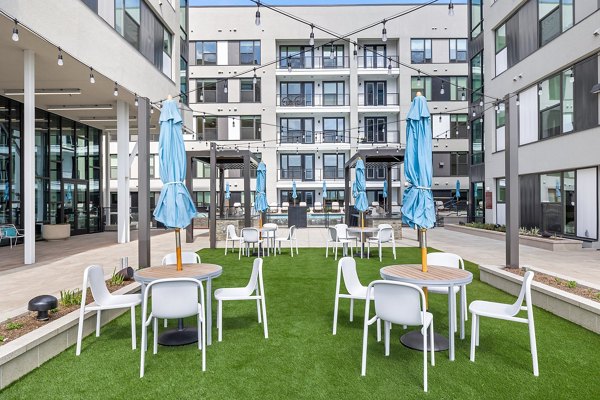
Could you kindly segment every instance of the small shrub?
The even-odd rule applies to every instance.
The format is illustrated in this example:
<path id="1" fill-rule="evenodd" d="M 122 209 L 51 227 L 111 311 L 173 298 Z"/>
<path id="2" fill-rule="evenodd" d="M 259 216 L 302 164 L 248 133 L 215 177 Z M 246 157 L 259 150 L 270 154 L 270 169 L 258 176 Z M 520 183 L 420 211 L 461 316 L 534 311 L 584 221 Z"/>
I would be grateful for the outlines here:
<path id="1" fill-rule="evenodd" d="M 117 273 L 116 268 L 113 271 L 112 275 L 109 282 L 112 285 L 122 285 L 124 281 L 124 275 Z"/>
<path id="2" fill-rule="evenodd" d="M 561 285 L 562 284 L 562 280 L 560 278 L 554 277 L 554 280 L 557 285 Z"/>
<path id="3" fill-rule="evenodd" d="M 599 292 L 597 293 L 596 294 L 596 299 L 600 301 L 600 292 Z"/>
<path id="4" fill-rule="evenodd" d="M 572 288 L 576 288 L 577 286 L 577 282 L 573 280 L 570 280 L 569 282 L 568 280 L 567 287 Z"/>
<path id="5" fill-rule="evenodd" d="M 16 330 L 22 328 L 23 325 L 20 323 L 12 322 L 10 322 L 6 324 L 6 329 L 11 330 Z"/>
<path id="6" fill-rule="evenodd" d="M 60 304 L 61 304 L 66 307 L 74 305 L 80 305 L 81 303 L 82 298 L 82 294 L 80 290 L 64 290 L 60 292 Z"/>
<path id="7" fill-rule="evenodd" d="M 0 335 L 0 342 L 4 342 L 5 338 L 4 336 Z"/>
<path id="8" fill-rule="evenodd" d="M 54 314 L 58 312 L 60 310 L 57 308 L 53 308 L 55 309 L 51 309 L 50 312 L 50 313 Z"/>
<path id="9" fill-rule="evenodd" d="M 536 227 L 535 227 L 531 229 L 530 234 L 534 236 L 540 236 L 540 229 Z"/>

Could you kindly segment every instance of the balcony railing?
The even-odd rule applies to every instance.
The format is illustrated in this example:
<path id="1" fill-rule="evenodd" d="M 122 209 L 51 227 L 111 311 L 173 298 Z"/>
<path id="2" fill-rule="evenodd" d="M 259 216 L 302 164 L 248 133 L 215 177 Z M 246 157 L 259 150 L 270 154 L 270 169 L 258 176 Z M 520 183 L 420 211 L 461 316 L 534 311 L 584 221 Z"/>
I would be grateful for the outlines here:
<path id="1" fill-rule="evenodd" d="M 286 107 L 313 107 L 344 106 L 350 106 L 350 99 L 349 95 L 333 94 L 311 94 L 313 95 L 305 94 L 297 94 L 283 95 L 277 94 L 277 106 Z"/>
<path id="2" fill-rule="evenodd" d="M 399 131 L 386 131 L 379 132 L 368 132 L 363 135 L 360 140 L 360 144 L 380 144 L 391 143 L 396 144 L 400 143 L 400 138 Z"/>
<path id="3" fill-rule="evenodd" d="M 277 67 L 277 68 L 287 70 L 288 68 L 288 63 L 292 70 L 297 69 L 336 69 L 349 68 L 349 56 L 334 56 L 334 58 L 317 56 L 305 56 L 303 57 L 298 57 L 282 58 Z"/>
<path id="4" fill-rule="evenodd" d="M 286 169 L 278 169 L 279 180 L 287 180 L 308 181 L 315 181 L 315 169 L 308 169 L 301 167 L 290 167 Z"/>
<path id="5" fill-rule="evenodd" d="M 391 59 L 391 64 L 393 68 L 398 68 L 399 56 L 387 56 L 372 54 L 374 55 L 362 56 L 358 56 L 358 69 L 387 69 Z"/>
<path id="6" fill-rule="evenodd" d="M 316 132 L 305 130 L 293 130 L 295 131 L 288 130 L 288 131 L 279 131 L 279 144 L 308 144 L 331 143 L 350 143 L 350 134 L 346 132 L 342 131 L 327 130 L 322 132 Z"/>
<path id="7" fill-rule="evenodd" d="M 348 132 L 340 131 L 324 130 L 322 136 L 322 143 L 350 143 L 350 135 Z"/>
<path id="8" fill-rule="evenodd" d="M 399 93 L 372 94 L 359 93 L 359 106 L 394 106 L 399 105 Z"/>
<path id="9" fill-rule="evenodd" d="M 278 169 L 278 181 L 290 181 L 294 180 L 300 182 L 309 182 L 326 180 L 327 181 L 343 181 L 345 171 L 343 167 L 328 167 L 326 166 L 321 169 L 307 169 L 300 167 L 292 167 L 285 169 Z M 367 165 L 369 175 L 366 179 L 371 180 L 385 180 L 386 168 L 381 168 L 379 174 L 376 167 L 374 168 Z M 392 179 L 396 181 L 400 179 L 400 169 L 397 167 L 392 167 Z M 354 179 L 354 175 L 350 178 Z"/>

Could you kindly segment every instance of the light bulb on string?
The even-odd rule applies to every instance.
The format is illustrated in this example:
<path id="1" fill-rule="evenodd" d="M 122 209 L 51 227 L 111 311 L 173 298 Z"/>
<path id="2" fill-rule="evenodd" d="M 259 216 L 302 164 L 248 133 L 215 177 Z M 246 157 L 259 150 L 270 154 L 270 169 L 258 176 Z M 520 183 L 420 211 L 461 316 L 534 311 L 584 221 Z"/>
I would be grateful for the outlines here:
<path id="1" fill-rule="evenodd" d="M 287 63 L 288 74 L 289 73 L 293 72 L 292 71 L 292 66 L 290 61 L 288 58 Z"/>
<path id="2" fill-rule="evenodd" d="M 520 103 L 519 97 L 518 93 L 516 96 L 516 102 L 515 102 L 518 107 Z"/>
<path id="3" fill-rule="evenodd" d="M 542 96 L 543 92 L 542 87 L 541 85 L 538 85 L 538 95 L 541 96 Z"/>
<path id="4" fill-rule="evenodd" d="M 463 89 L 462 87 L 463 91 L 461 95 L 461 101 L 465 101 L 466 99 L 466 94 L 464 90 L 464 87 Z"/>
<path id="5" fill-rule="evenodd" d="M 418 72 L 417 83 L 420 83 L 421 81 L 421 72 L 419 69 Z"/>
<path id="6" fill-rule="evenodd" d="M 441 124 L 442 120 L 442 115 L 440 112 L 439 117 L 439 121 Z"/>
<path id="7" fill-rule="evenodd" d="M 479 105 L 481 107 L 485 106 L 484 105 L 484 104 L 483 100 L 480 100 Z"/>
<path id="8" fill-rule="evenodd" d="M 381 40 L 384 42 L 388 41 L 387 40 L 387 33 L 386 24 L 386 20 L 383 20 L 382 38 Z"/>
<path id="9" fill-rule="evenodd" d="M 574 83 L 575 79 L 573 70 L 571 69 L 569 77 L 569 81 L 570 83 Z"/>
<path id="10" fill-rule="evenodd" d="M 450 0 L 448 7 L 448 15 L 450 16 L 454 16 L 455 14 L 454 9 L 454 5 L 452 0 Z"/>
<path id="11" fill-rule="evenodd" d="M 90 75 L 89 80 L 91 84 L 95 84 L 95 78 L 93 73 L 93 69 L 94 68 L 90 67 Z"/>
<path id="12" fill-rule="evenodd" d="M 440 94 L 443 95 L 444 95 L 445 91 L 444 87 L 444 83 L 442 82 L 440 90 Z"/>
<path id="13" fill-rule="evenodd" d="M 18 42 L 19 40 L 18 24 L 18 20 L 16 19 L 14 19 L 14 26 L 12 32 L 12 39 L 14 42 Z"/>
<path id="14" fill-rule="evenodd" d="M 389 57 L 388 60 L 389 61 L 388 66 L 388 75 L 391 75 L 392 73 L 392 68 L 391 57 Z"/>
<path id="15" fill-rule="evenodd" d="M 226 78 L 224 85 L 223 91 L 224 93 L 228 93 L 228 81 Z"/>
<path id="16" fill-rule="evenodd" d="M 136 93 L 135 95 L 134 93 L 135 97 L 134 103 L 135 107 L 138 107 L 139 103 L 138 97 Z"/>
<path id="17" fill-rule="evenodd" d="M 314 25 L 311 25 L 311 31 L 310 35 L 309 44 L 310 46 L 314 46 L 315 42 L 314 27 Z"/>
<path id="18" fill-rule="evenodd" d="M 260 26 L 261 24 L 260 4 L 260 1 L 258 1 L 257 4 L 257 10 L 255 16 L 255 24 L 256 26 Z"/>
<path id="19" fill-rule="evenodd" d="M 116 98 L 119 95 L 118 90 L 118 85 L 116 81 L 115 84 L 114 91 L 113 93 Z"/>
<path id="20" fill-rule="evenodd" d="M 356 58 L 358 55 L 357 45 L 355 43 L 354 45 L 353 56 Z"/>
<path id="21" fill-rule="evenodd" d="M 499 107 L 499 111 L 504 112 L 505 110 L 505 104 L 504 102 L 500 102 Z"/>
<path id="22" fill-rule="evenodd" d="M 63 66 L 64 64 L 64 62 L 61 48 L 59 46 L 58 51 L 58 55 L 57 62 L 58 66 Z"/>
<path id="23" fill-rule="evenodd" d="M 334 59 L 334 55 L 335 51 L 334 45 L 332 42 L 330 51 L 329 55 L 329 59 L 332 60 Z"/>

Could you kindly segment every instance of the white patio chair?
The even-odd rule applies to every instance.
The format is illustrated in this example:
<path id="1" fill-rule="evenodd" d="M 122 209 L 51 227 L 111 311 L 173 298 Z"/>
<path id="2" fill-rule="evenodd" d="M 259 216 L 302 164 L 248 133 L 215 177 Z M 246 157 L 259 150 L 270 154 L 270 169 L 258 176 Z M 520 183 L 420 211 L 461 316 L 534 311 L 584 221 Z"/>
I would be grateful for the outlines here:
<path id="1" fill-rule="evenodd" d="M 376 236 L 367 239 L 368 247 L 368 257 L 370 257 L 370 248 L 372 243 L 377 244 L 379 252 L 379 257 L 381 263 L 382 260 L 382 244 L 387 243 L 391 243 L 393 252 L 394 259 L 396 259 L 396 251 L 394 235 L 393 228 L 388 224 L 381 224 L 378 231 Z"/>
<path id="2" fill-rule="evenodd" d="M 245 246 L 244 252 L 246 253 L 249 258 L 250 254 L 250 244 L 252 244 L 253 248 L 256 246 L 258 250 L 258 254 L 260 257 L 260 252 L 263 241 L 260 237 L 260 234 L 257 228 L 243 228 L 241 231 L 242 242 Z M 241 259 L 242 247 L 240 245 L 239 250 L 238 259 Z M 264 254 L 264 247 L 263 249 L 262 249 Z"/>
<path id="3" fill-rule="evenodd" d="M 508 304 L 484 301 L 475 301 L 470 304 L 469 310 L 472 314 L 472 323 L 471 342 L 470 361 L 475 362 L 475 349 L 479 344 L 479 328 L 480 324 L 479 319 L 481 316 L 528 324 L 530 340 L 530 349 L 532 357 L 534 376 L 539 376 L 535 330 L 533 314 L 533 306 L 531 294 L 531 285 L 535 272 L 527 271 L 523 279 L 523 283 L 518 297 L 515 303 Z M 527 318 L 515 317 L 522 310 L 527 310 Z M 526 306 L 522 306 L 525 299 Z"/>
<path id="4" fill-rule="evenodd" d="M 316 213 L 317 212 L 323 211 L 323 207 L 321 202 L 315 202 L 314 205 L 313 209 Z"/>
<path id="5" fill-rule="evenodd" d="M 277 213 L 278 211 L 278 206 L 277 202 L 273 202 L 269 204 L 269 211 L 272 213 Z"/>
<path id="6" fill-rule="evenodd" d="M 296 249 L 296 254 L 298 254 L 298 246 L 296 234 L 296 226 L 294 225 L 289 228 L 288 236 L 286 237 L 280 237 L 275 239 L 277 244 L 276 246 L 279 250 L 279 254 L 281 254 L 281 249 L 283 241 L 284 242 L 289 242 L 290 244 L 290 249 L 291 255 L 293 258 L 294 250 L 294 244 Z"/>
<path id="7" fill-rule="evenodd" d="M 377 201 L 373 201 L 371 204 L 371 206 L 376 208 L 379 207 L 380 203 Z"/>
<path id="8" fill-rule="evenodd" d="M 465 269 L 463 259 L 459 256 L 455 254 L 438 252 L 439 253 L 431 253 L 427 254 L 427 264 L 448 267 L 448 268 Z M 464 321 L 468 320 L 467 304 L 466 289 L 466 285 L 464 285 L 460 300 L 460 304 L 462 308 L 462 314 Z M 449 295 L 448 294 L 449 287 L 444 287 L 434 286 L 428 288 L 429 293 Z M 454 293 L 456 294 L 460 291 L 460 287 L 454 285 Z M 455 323 L 455 332 L 456 332 L 459 324 Z M 457 320 L 457 316 L 455 315 L 455 321 Z"/>
<path id="9" fill-rule="evenodd" d="M 334 307 L 333 336 L 337 334 L 337 325 L 339 305 L 339 298 L 346 298 L 350 299 L 350 312 L 349 319 L 351 323 L 353 320 L 354 300 L 366 300 L 367 296 L 367 287 L 361 284 L 356 271 L 356 261 L 351 257 L 342 257 L 338 263 L 338 267 L 336 283 L 336 293 Z M 381 341 L 381 328 L 380 321 L 378 321 L 377 332 L 377 340 Z M 343 278 L 344 284 L 347 294 L 341 293 L 340 294 L 341 278 Z M 373 296 L 369 299 L 373 301 Z"/>
<path id="10" fill-rule="evenodd" d="M 340 210 L 340 206 L 339 202 L 335 201 L 334 200 L 331 204 L 331 211 L 334 212 L 339 212 Z"/>
<path id="11" fill-rule="evenodd" d="M 263 279 L 262 268 L 263 261 L 260 257 L 253 261 L 253 268 L 249 282 L 246 287 L 238 288 L 222 288 L 215 290 L 214 294 L 215 298 L 218 302 L 217 315 L 218 342 L 222 342 L 223 323 L 222 325 L 223 311 L 222 307 L 223 301 L 242 300 L 256 300 L 258 317 L 258 323 L 263 325 L 264 333 L 264 337 L 268 338 L 267 318 Z"/>
<path id="12" fill-rule="evenodd" d="M 303 201 L 301 201 L 300 203 L 299 201 L 299 206 L 302 207 L 307 207 L 307 203 Z"/>
<path id="13" fill-rule="evenodd" d="M 136 342 L 135 307 L 141 303 L 142 299 L 141 294 L 114 295 L 109 292 L 106 285 L 103 268 L 99 265 L 91 265 L 86 268 L 84 272 L 82 291 L 82 299 L 81 303 L 78 330 L 76 350 L 76 355 L 80 356 L 83 333 L 84 318 L 86 311 L 97 311 L 96 318 L 96 337 L 100 337 L 101 317 L 101 311 L 106 310 L 126 308 L 130 308 L 131 312 L 131 326 L 132 350 L 136 350 Z M 95 302 L 86 306 L 86 296 L 88 284 Z"/>
<path id="14" fill-rule="evenodd" d="M 276 245 L 275 241 L 278 228 L 278 225 L 274 223 L 266 223 L 262 226 L 265 228 L 274 229 L 267 231 L 263 232 L 262 236 L 264 240 L 265 240 L 268 247 L 273 249 L 275 252 L 275 245 Z"/>
<path id="15" fill-rule="evenodd" d="M 24 238 L 25 234 L 23 229 L 19 229 L 13 224 L 5 224 L 0 226 L 0 241 L 3 239 L 8 239 L 10 244 L 11 249 L 17 243 L 19 238 Z"/>
<path id="16" fill-rule="evenodd" d="M 282 202 L 281 208 L 281 212 L 287 212 L 289 207 L 289 202 Z"/>
<path id="17" fill-rule="evenodd" d="M 193 252 L 182 252 L 181 254 L 182 260 L 182 264 L 197 264 L 201 263 L 201 258 L 197 253 Z M 177 262 L 176 254 L 174 251 L 173 253 L 169 253 L 163 257 L 162 262 L 161 260 L 161 265 L 175 265 Z"/>
<path id="18" fill-rule="evenodd" d="M 204 306 L 205 298 L 202 283 L 196 279 L 188 278 L 172 278 L 152 281 L 146 288 L 142 306 L 142 338 L 141 349 L 140 378 L 144 377 L 145 365 L 145 355 L 147 348 L 147 327 L 153 322 L 153 354 L 157 354 L 158 346 L 158 319 L 178 319 L 197 315 L 198 333 L 198 348 L 202 350 L 202 371 L 206 371 L 206 320 Z M 147 317 L 148 305 L 148 299 L 151 295 L 151 313 Z"/>
<path id="19" fill-rule="evenodd" d="M 336 230 L 340 239 L 350 240 L 348 241 L 354 242 L 354 247 L 358 247 L 358 243 L 360 239 L 360 234 L 353 234 L 349 232 L 348 231 L 348 225 L 344 223 L 340 223 L 335 225 Z"/>
<path id="20" fill-rule="evenodd" d="M 426 393 L 428 389 L 427 380 L 427 328 L 429 328 L 431 359 L 431 365 L 435 366 L 434 346 L 433 315 L 426 311 L 426 302 L 424 293 L 418 286 L 402 282 L 378 280 L 370 283 L 367 289 L 367 298 L 373 296 L 375 308 L 375 316 L 369 319 L 370 301 L 366 303 L 365 312 L 362 357 L 361 375 L 366 376 L 367 342 L 369 326 L 379 319 L 384 320 L 384 333 L 385 355 L 389 357 L 390 349 L 390 329 L 392 324 L 411 326 L 421 326 L 421 332 L 423 336 L 424 389 Z"/>
<path id="21" fill-rule="evenodd" d="M 235 249 L 235 243 L 238 242 L 240 247 L 241 247 L 243 241 L 241 237 L 237 235 L 234 225 L 230 224 L 228 224 L 226 230 L 226 242 L 225 255 L 227 255 L 229 242 L 233 243 L 232 244 L 232 253 Z"/>
<path id="22" fill-rule="evenodd" d="M 326 243 L 326 258 L 328 258 L 328 252 L 330 246 L 335 249 L 335 260 L 337 260 L 337 253 L 338 245 L 343 245 L 341 246 L 346 247 L 351 244 L 351 241 L 347 239 L 343 239 L 339 238 L 336 228 L 332 227 L 328 227 L 328 237 Z M 350 246 L 351 251 L 351 255 L 353 256 L 352 247 Z"/>

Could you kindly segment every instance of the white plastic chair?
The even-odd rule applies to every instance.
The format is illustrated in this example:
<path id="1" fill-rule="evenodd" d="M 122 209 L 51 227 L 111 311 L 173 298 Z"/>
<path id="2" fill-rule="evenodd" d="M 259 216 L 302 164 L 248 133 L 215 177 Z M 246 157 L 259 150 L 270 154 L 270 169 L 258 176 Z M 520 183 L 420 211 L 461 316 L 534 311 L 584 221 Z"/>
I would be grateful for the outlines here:
<path id="1" fill-rule="evenodd" d="M 274 230 L 265 231 L 262 236 L 263 238 L 266 242 L 268 247 L 273 249 L 275 252 L 275 241 L 278 228 L 278 225 L 274 223 L 265 223 L 262 228 L 269 228 Z"/>
<path id="2" fill-rule="evenodd" d="M 140 378 L 144 377 L 145 363 L 145 353 L 147 349 L 147 327 L 153 322 L 153 354 L 157 354 L 158 346 L 158 318 L 177 319 L 197 315 L 198 331 L 198 348 L 202 350 L 202 371 L 206 371 L 206 320 L 204 306 L 204 290 L 201 282 L 191 278 L 172 278 L 152 281 L 146 288 L 142 306 L 142 337 L 140 371 Z M 152 312 L 147 316 L 149 295 L 151 296 Z"/>
<path id="3" fill-rule="evenodd" d="M 479 344 L 479 328 L 480 324 L 479 320 L 480 316 L 528 324 L 530 340 L 530 344 L 533 366 L 533 372 L 534 376 L 539 376 L 535 330 L 533 314 L 533 306 L 531 294 L 531 285 L 534 275 L 533 271 L 527 271 L 523 279 L 523 283 L 518 297 L 515 303 L 508 304 L 484 301 L 475 301 L 470 304 L 469 310 L 472 314 L 472 323 L 471 342 L 470 361 L 475 362 L 475 349 Z M 527 318 L 515 317 L 522 310 L 527 310 Z M 525 299 L 526 306 L 522 306 Z"/>
<path id="4" fill-rule="evenodd" d="M 218 301 L 217 318 L 218 342 L 222 341 L 223 324 L 222 323 L 223 314 L 222 305 L 223 301 L 242 300 L 256 300 L 258 317 L 258 324 L 263 323 L 264 337 L 268 338 L 267 316 L 262 269 L 263 260 L 258 258 L 253 261 L 253 268 L 249 282 L 246 287 L 238 288 L 222 288 L 215 290 L 214 297 Z"/>
<path id="5" fill-rule="evenodd" d="M 241 247 L 242 243 L 242 237 L 238 236 L 234 226 L 235 225 L 229 224 L 226 229 L 226 242 L 225 255 L 227 255 L 229 242 L 233 243 L 232 244 L 232 251 L 236 250 L 235 249 L 235 243 L 238 242 L 240 247 Z"/>
<path id="6" fill-rule="evenodd" d="M 182 252 L 181 254 L 182 260 L 182 264 L 197 264 L 201 263 L 201 258 L 197 253 L 193 252 Z M 164 256 L 161 262 L 161 265 L 175 265 L 177 262 L 176 253 L 169 253 Z"/>
<path id="7" fill-rule="evenodd" d="M 281 209 L 282 212 L 287 212 L 289 207 L 289 202 L 282 202 Z"/>
<path id="8" fill-rule="evenodd" d="M 296 234 L 296 226 L 294 225 L 289 228 L 288 236 L 286 237 L 280 237 L 275 239 L 277 244 L 276 246 L 279 250 L 279 254 L 281 254 L 281 250 L 282 242 L 289 242 L 290 244 L 290 249 L 291 255 L 293 258 L 294 250 L 294 244 L 296 249 L 296 254 L 298 254 L 298 246 Z"/>
<path id="9" fill-rule="evenodd" d="M 299 206 L 302 207 L 307 207 L 307 203 L 303 201 L 301 201 L 300 203 L 299 201 Z"/>
<path id="10" fill-rule="evenodd" d="M 348 245 L 351 245 L 351 241 L 347 239 L 343 239 L 339 238 L 336 228 L 332 227 L 328 227 L 328 237 L 326 243 L 326 258 L 328 258 L 328 252 L 330 246 L 335 249 L 335 260 L 337 260 L 337 253 L 338 245 L 346 246 L 350 247 L 352 257 L 353 255 L 352 247 Z"/>
<path id="11" fill-rule="evenodd" d="M 96 322 L 96 337 L 100 337 L 101 315 L 101 311 L 113 309 L 130 308 L 131 312 L 131 324 L 132 350 L 136 349 L 135 307 L 141 303 L 142 299 L 141 294 L 114 295 L 109 292 L 106 285 L 103 268 L 99 265 L 91 265 L 86 268 L 84 272 L 82 291 L 82 297 L 79 320 L 76 350 L 76 355 L 79 356 L 81 352 L 81 346 L 83 334 L 84 317 L 86 311 L 97 311 Z M 95 303 L 86 305 L 86 296 L 88 283 Z"/>
<path id="12" fill-rule="evenodd" d="M 272 213 L 277 213 L 278 211 L 278 206 L 277 202 L 273 202 L 269 204 L 269 211 Z"/>
<path id="13" fill-rule="evenodd" d="M 431 253 L 427 254 L 427 264 L 448 267 L 448 268 L 465 269 L 463 259 L 459 256 L 455 254 L 438 252 L 439 253 Z M 468 320 L 466 289 L 466 285 L 464 285 L 462 289 L 460 301 L 461 307 L 461 324 L 463 320 Z M 433 286 L 435 287 L 428 287 L 429 293 L 442 294 L 448 295 L 449 287 Z M 454 290 L 455 294 L 460 291 L 460 287 L 454 285 Z M 455 322 L 455 332 L 458 328 L 458 324 Z M 457 320 L 457 316 L 455 315 L 455 321 Z"/>
<path id="14" fill-rule="evenodd" d="M 334 212 L 339 212 L 340 210 L 340 206 L 339 202 L 335 201 L 333 201 L 331 205 L 331 211 Z"/>
<path id="15" fill-rule="evenodd" d="M 372 243 L 377 244 L 379 252 L 379 257 L 381 263 L 382 260 L 382 244 L 387 243 L 391 243 L 393 252 L 394 259 L 396 259 L 396 250 L 394 234 L 393 229 L 390 224 L 382 224 L 378 227 L 379 229 L 376 236 L 367 239 L 368 247 L 368 257 L 370 257 L 370 248 Z"/>
<path id="16" fill-rule="evenodd" d="M 354 244 L 354 247 L 358 247 L 358 244 L 360 237 L 355 234 L 354 235 L 349 232 L 348 231 L 348 225 L 344 223 L 340 223 L 335 225 L 336 230 L 338 235 L 338 238 L 348 240 L 352 242 L 353 240 Z"/>
<path id="17" fill-rule="evenodd" d="M 314 205 L 313 210 L 316 211 L 321 211 L 323 210 L 322 203 L 320 202 L 315 202 Z"/>
<path id="18" fill-rule="evenodd" d="M 433 322 L 433 315 L 426 311 L 426 302 L 424 293 L 418 286 L 402 282 L 378 280 L 370 283 L 367 289 L 367 297 L 373 296 L 375 308 L 375 316 L 369 320 L 370 301 L 366 303 L 364 325 L 361 375 L 366 376 L 367 340 L 369 326 L 379 319 L 384 320 L 384 333 L 385 355 L 389 357 L 390 347 L 390 332 L 391 324 L 410 326 L 422 326 L 421 332 L 423 336 L 424 389 L 426 393 L 428 389 L 427 380 L 427 328 L 429 328 L 431 359 L 431 365 L 435 366 Z"/>
<path id="19" fill-rule="evenodd" d="M 356 261 L 351 257 L 342 257 L 338 263 L 338 267 L 336 283 L 336 291 L 334 307 L 333 336 L 337 334 L 337 325 L 339 305 L 339 298 L 346 298 L 350 299 L 350 314 L 349 319 L 351 323 L 353 320 L 354 300 L 367 300 L 367 287 L 361 284 L 356 271 Z M 381 327 L 378 320 L 377 333 L 377 340 L 381 341 Z M 344 284 L 347 294 L 340 293 L 341 279 L 343 278 Z M 373 300 L 373 296 L 371 296 L 369 300 Z"/>
<path id="20" fill-rule="evenodd" d="M 261 243 L 262 245 L 263 241 L 260 237 L 258 229 L 254 228 L 243 228 L 241 231 L 242 242 L 245 246 L 245 250 L 244 250 L 248 257 L 250 256 L 250 244 L 258 246 L 259 257 L 260 255 Z M 242 247 L 240 245 L 239 250 L 238 259 L 241 259 Z M 263 252 L 264 254 L 264 247 Z"/>

